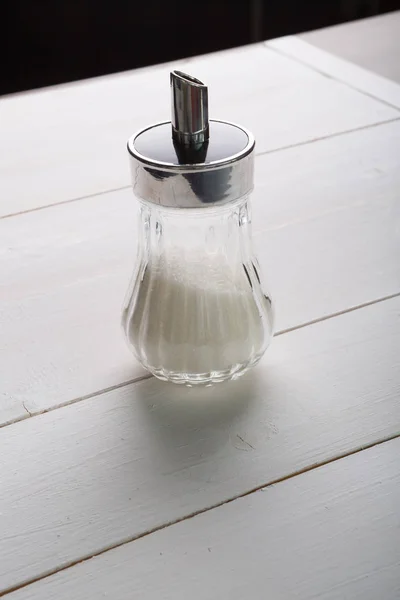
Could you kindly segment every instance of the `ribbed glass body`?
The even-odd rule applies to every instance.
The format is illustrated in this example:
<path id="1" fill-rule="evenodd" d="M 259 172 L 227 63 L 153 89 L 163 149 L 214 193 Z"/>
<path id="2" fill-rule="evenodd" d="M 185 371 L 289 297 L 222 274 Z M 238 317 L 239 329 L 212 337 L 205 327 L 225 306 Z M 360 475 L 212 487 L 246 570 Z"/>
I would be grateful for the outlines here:
<path id="1" fill-rule="evenodd" d="M 129 346 L 139 361 L 158 378 L 188 385 L 213 383 L 236 377 L 257 363 L 269 345 L 273 329 L 273 313 L 270 296 L 262 289 L 258 264 L 253 253 L 251 239 L 251 222 L 248 199 L 220 207 L 181 210 L 165 208 L 141 201 L 138 238 L 137 262 L 123 311 L 122 323 Z"/>

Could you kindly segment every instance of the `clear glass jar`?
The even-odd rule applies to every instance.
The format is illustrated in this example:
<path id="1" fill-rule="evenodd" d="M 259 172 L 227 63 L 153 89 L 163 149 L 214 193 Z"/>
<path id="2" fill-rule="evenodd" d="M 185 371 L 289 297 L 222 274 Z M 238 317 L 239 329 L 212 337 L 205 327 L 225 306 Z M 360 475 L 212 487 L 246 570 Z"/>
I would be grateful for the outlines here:
<path id="1" fill-rule="evenodd" d="M 124 306 L 122 322 L 127 341 L 137 359 L 158 378 L 184 384 L 207 384 L 237 377 L 258 362 L 270 343 L 273 329 L 273 314 L 270 296 L 263 291 L 260 280 L 260 270 L 252 249 L 251 234 L 251 223 L 248 200 L 244 199 L 224 206 L 178 210 L 140 201 L 137 264 Z"/>

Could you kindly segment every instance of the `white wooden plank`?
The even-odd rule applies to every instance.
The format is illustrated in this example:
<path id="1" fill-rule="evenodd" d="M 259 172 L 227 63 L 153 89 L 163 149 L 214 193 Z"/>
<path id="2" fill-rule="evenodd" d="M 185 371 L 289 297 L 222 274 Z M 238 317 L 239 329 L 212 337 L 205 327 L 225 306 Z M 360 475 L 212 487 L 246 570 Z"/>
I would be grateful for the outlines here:
<path id="1" fill-rule="evenodd" d="M 400 83 L 400 10 L 368 18 L 341 24 L 301 34 L 299 37 L 305 41 L 333 54 L 337 55 L 366 69 Z"/>
<path id="2" fill-rule="evenodd" d="M 267 47 L 274 49 L 307 65 L 318 71 L 345 83 L 358 90 L 381 100 L 395 107 L 400 108 L 400 85 L 393 81 L 359 66 L 322 49 L 318 48 L 297 36 L 288 36 L 281 38 L 266 42 Z"/>
<path id="3" fill-rule="evenodd" d="M 399 540 L 400 518 L 400 440 L 396 439 L 255 493 L 121 547 L 34 584 L 11 595 L 11 600 L 93 600 L 105 597 L 120 600 L 130 598 L 175 600 L 228 598 L 233 600 L 270 598 L 305 600 L 374 600 L 378 598 L 397 600 L 400 595 L 400 549 Z"/>
<path id="4" fill-rule="evenodd" d="M 0 541 L 0 590 L 6 590 L 152 529 L 318 463 L 399 433 L 400 407 L 398 400 L 400 388 L 400 297 L 325 321 L 278 337 L 268 359 L 241 380 L 210 388 L 187 388 L 165 384 L 152 378 L 79 403 L 26 420 L 0 431 L 0 457 L 3 462 L 1 506 L 2 534 Z"/>
<path id="5" fill-rule="evenodd" d="M 1 253 L 0 314 L 0 369 L 1 419 L 3 423 L 31 412 L 72 400 L 144 375 L 145 371 L 137 363 L 124 343 L 120 321 L 122 305 L 134 261 L 135 211 L 134 200 L 129 189 L 122 194 L 85 201 L 78 205 L 65 205 L 40 213 L 33 213 L 0 222 L 3 249 Z"/>
<path id="6" fill-rule="evenodd" d="M 129 185 L 129 174 L 126 152 L 126 140 L 135 130 L 149 123 L 169 117 L 169 88 L 168 73 L 172 67 L 186 68 L 209 83 L 211 116 L 241 122 L 254 131 L 258 141 L 257 153 L 384 121 L 398 116 L 396 111 L 322 76 L 316 72 L 259 44 L 252 46 L 201 57 L 179 63 L 166 65 L 0 99 L 0 117 L 2 124 L 2 135 L 0 141 L 0 215 L 11 214 Z"/>
<path id="7" fill-rule="evenodd" d="M 400 290 L 400 205 L 399 201 L 400 179 L 400 121 L 394 123 L 308 146 L 266 156 L 259 161 L 260 180 L 254 198 L 254 225 L 256 246 L 276 304 L 278 330 L 286 329 L 338 311 L 396 293 Z"/>
<path id="8" fill-rule="evenodd" d="M 120 309 L 133 266 L 136 206 L 130 190 L 119 192 L 0 221 L 1 250 L 0 255 L 0 411 L 2 423 L 50 408 L 142 376 L 144 372 L 126 349 L 119 326 Z M 400 252 L 398 191 L 400 187 L 400 121 L 257 158 L 256 183 L 253 205 L 255 240 L 262 268 L 269 282 L 277 310 L 277 329 L 282 330 L 396 293 L 400 292 Z"/>

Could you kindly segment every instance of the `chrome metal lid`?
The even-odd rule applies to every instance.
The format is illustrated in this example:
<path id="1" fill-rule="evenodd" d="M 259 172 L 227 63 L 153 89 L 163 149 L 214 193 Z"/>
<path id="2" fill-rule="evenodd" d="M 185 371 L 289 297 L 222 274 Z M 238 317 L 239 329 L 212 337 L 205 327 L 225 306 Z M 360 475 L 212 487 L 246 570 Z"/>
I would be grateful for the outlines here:
<path id="1" fill-rule="evenodd" d="M 163 206 L 177 208 L 196 208 L 235 201 L 247 196 L 253 189 L 254 137 L 245 129 L 232 123 L 208 119 L 208 97 L 207 88 L 201 81 L 175 70 L 171 75 L 172 122 L 165 122 L 150 126 L 133 135 L 128 141 L 133 188 L 135 194 L 141 199 Z"/>

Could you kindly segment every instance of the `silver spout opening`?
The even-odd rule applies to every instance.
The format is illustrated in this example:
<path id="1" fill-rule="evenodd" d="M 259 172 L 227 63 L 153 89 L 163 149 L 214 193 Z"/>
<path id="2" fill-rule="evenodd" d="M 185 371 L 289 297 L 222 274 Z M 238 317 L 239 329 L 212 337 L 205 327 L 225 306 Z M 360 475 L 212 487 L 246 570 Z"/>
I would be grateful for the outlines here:
<path id="1" fill-rule="evenodd" d="M 171 109 L 172 135 L 175 143 L 181 146 L 198 148 L 209 139 L 208 96 L 208 90 L 206 85 L 199 80 L 185 73 L 175 70 L 170 74 L 171 92 Z"/>

